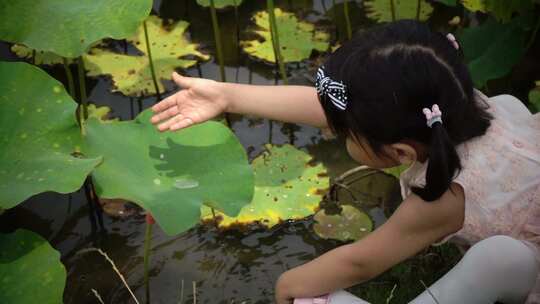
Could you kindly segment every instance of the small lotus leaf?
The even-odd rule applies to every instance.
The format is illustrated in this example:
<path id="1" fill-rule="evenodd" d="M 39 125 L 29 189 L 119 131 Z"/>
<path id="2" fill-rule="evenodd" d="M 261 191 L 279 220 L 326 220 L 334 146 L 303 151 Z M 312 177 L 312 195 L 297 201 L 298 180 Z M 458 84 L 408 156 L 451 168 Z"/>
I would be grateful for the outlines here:
<path id="1" fill-rule="evenodd" d="M 530 107 L 534 113 L 539 112 L 540 110 L 540 81 L 537 81 L 536 83 L 536 87 L 532 90 L 529 93 L 529 99 Z"/>
<path id="2" fill-rule="evenodd" d="M 222 227 L 228 227 L 234 224 L 246 224 L 257 222 L 267 227 L 271 227 L 283 221 L 293 219 L 301 219 L 314 213 L 317 209 L 322 198 L 323 193 L 329 186 L 329 180 L 325 167 L 321 164 L 311 165 L 312 157 L 308 154 L 288 144 L 280 147 L 278 146 L 266 145 L 267 151 L 253 160 L 252 165 L 255 176 L 255 193 L 251 203 L 243 207 L 239 215 L 235 217 L 230 217 L 220 213 L 215 214 L 223 219 L 218 223 Z M 202 211 L 204 219 L 212 219 L 212 214 L 210 208 L 204 207 Z"/>
<path id="3" fill-rule="evenodd" d="M 163 26 L 161 18 L 152 15 L 146 21 L 155 71 L 160 91 L 164 92 L 164 88 L 161 79 L 170 79 L 171 75 L 175 68 L 189 68 L 198 62 L 194 59 L 186 59 L 185 56 L 193 56 L 206 60 L 210 57 L 197 51 L 198 44 L 190 44 L 185 34 L 189 23 L 184 21 L 171 25 L 171 30 Z M 121 54 L 98 48 L 93 48 L 90 54 L 84 56 L 88 76 L 111 75 L 114 83 L 114 91 L 119 91 L 126 95 L 132 96 L 149 95 L 155 93 L 148 56 L 133 56 Z M 138 50 L 145 54 L 147 53 L 143 25 L 138 30 L 136 36 L 127 40 L 134 44 Z"/>
<path id="4" fill-rule="evenodd" d="M 499 78 L 504 76 L 510 72 L 514 65 L 518 63 L 523 56 L 526 50 L 525 46 L 528 36 L 527 26 L 529 22 L 528 18 L 515 18 L 510 22 L 506 24 L 502 24 L 491 18 L 490 18 L 479 26 L 465 29 L 459 36 L 459 40 L 463 47 L 463 51 L 474 82 L 477 87 L 483 87 L 488 80 Z"/>
<path id="5" fill-rule="evenodd" d="M 283 58 L 285 62 L 297 62 L 309 58 L 313 50 L 324 52 L 328 50 L 329 44 L 329 34 L 323 31 L 315 29 L 313 24 L 303 21 L 298 20 L 294 13 L 285 12 L 278 8 L 275 8 L 275 16 L 278 29 L 280 47 Z M 266 11 L 256 12 L 253 18 L 255 23 L 260 29 L 252 31 L 256 34 L 261 37 L 263 41 L 257 40 L 241 41 L 243 51 L 249 55 L 267 62 L 275 63 L 274 51 L 271 36 L 268 13 Z"/>
<path id="6" fill-rule="evenodd" d="M 383 170 L 385 173 L 393 176 L 398 179 L 400 178 L 401 173 L 405 171 L 408 167 L 407 165 L 402 165 L 394 167 L 383 169 Z"/>
<path id="7" fill-rule="evenodd" d="M 94 158 L 81 158 L 70 155 L 82 145 L 80 132 L 75 115 L 76 105 L 60 83 L 35 66 L 21 62 L 14 63 L 0 62 L 0 208 L 8 209 L 15 206 L 31 196 L 46 191 L 54 191 L 64 193 L 72 192 L 80 188 L 86 177 L 101 160 L 98 156 Z"/>
<path id="8" fill-rule="evenodd" d="M 239 6 L 242 4 L 243 0 L 214 0 L 214 5 L 216 9 L 221 9 L 230 6 Z M 204 7 L 210 7 L 210 0 L 197 0 L 198 4 Z"/>
<path id="9" fill-rule="evenodd" d="M 35 51 L 35 55 L 33 63 L 37 65 L 48 65 L 63 64 L 63 58 L 51 52 L 39 51 Z M 34 55 L 34 50 L 31 49 L 23 45 L 19 44 L 14 44 L 11 49 L 18 57 L 27 59 L 31 59 Z M 71 63 L 73 61 L 70 59 L 68 59 L 68 63 Z"/>
<path id="10" fill-rule="evenodd" d="M 32 304 L 37 302 L 45 304 L 54 304 L 63 303 L 63 293 L 66 280 L 66 271 L 60 260 L 60 253 L 56 250 L 43 238 L 35 233 L 27 230 L 19 229 L 13 233 L 7 234 L 0 234 L 0 303 L 19 304 Z"/>
<path id="11" fill-rule="evenodd" d="M 430 17 L 433 11 L 433 8 L 431 4 L 424 0 L 415 1 L 407 0 L 393 0 L 393 2 L 388 0 L 370 0 L 364 2 L 367 14 L 368 17 L 379 22 L 389 22 L 402 19 L 417 19 L 424 21 Z M 394 14 L 392 14 L 392 2 L 394 6 Z"/>
<path id="12" fill-rule="evenodd" d="M 0 5 L 0 40 L 23 44 L 38 51 L 52 52 L 64 57 L 73 58 L 82 55 L 89 47 L 93 43 L 104 38 L 122 39 L 131 36 L 150 11 L 152 4 L 151 0 L 102 0 L 84 1 L 62 0 L 18 0 L 16 1 L 3 1 Z"/>
<path id="13" fill-rule="evenodd" d="M 191 127 L 177 132 L 160 133 L 149 121 L 152 114 L 150 110 L 145 110 L 132 121 L 109 122 L 104 123 L 94 118 L 87 119 L 85 141 L 83 152 L 89 155 L 103 155 L 104 161 L 92 174 L 100 198 L 121 198 L 138 204 L 150 212 L 167 234 L 171 235 L 180 233 L 190 228 L 200 220 L 200 208 L 204 203 L 235 217 L 243 206 L 251 201 L 253 190 L 253 173 L 248 163 L 245 151 L 232 132 L 222 124 L 217 122 L 209 122 Z"/>
<path id="14" fill-rule="evenodd" d="M 324 209 L 320 210 L 315 214 L 314 219 L 316 222 L 314 225 L 314 230 L 316 234 L 325 239 L 334 239 L 343 241 L 354 240 L 359 240 L 371 232 L 373 228 L 373 222 L 367 214 L 352 206 L 348 205 L 343 205 L 340 214 L 332 215 L 328 215 Z"/>
<path id="15" fill-rule="evenodd" d="M 463 0 L 462 2 L 465 7 L 469 10 L 473 12 L 477 12 L 490 13 L 499 21 L 503 22 L 507 22 L 511 20 L 513 14 L 517 12 L 524 12 L 532 9 L 534 4 L 529 0 Z"/>
<path id="16" fill-rule="evenodd" d="M 87 107 L 88 113 L 88 118 L 95 118 L 103 122 L 116 121 L 118 121 L 118 118 L 110 119 L 109 118 L 109 117 L 111 110 L 108 106 L 97 106 L 94 104 L 88 104 L 88 109 Z"/>

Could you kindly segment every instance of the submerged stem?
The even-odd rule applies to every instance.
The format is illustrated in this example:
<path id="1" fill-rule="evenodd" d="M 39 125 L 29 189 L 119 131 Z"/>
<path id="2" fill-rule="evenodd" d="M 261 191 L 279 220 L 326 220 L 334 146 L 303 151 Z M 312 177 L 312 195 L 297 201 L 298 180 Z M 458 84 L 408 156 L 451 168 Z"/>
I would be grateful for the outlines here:
<path id="1" fill-rule="evenodd" d="M 221 33 L 214 2 L 214 0 L 210 0 L 210 6 L 211 16 L 213 28 L 216 47 L 218 61 L 219 65 L 220 73 L 220 77 L 222 82 L 226 82 L 226 76 L 224 64 L 224 59 L 222 42 L 220 33 Z M 226 123 L 229 128 L 231 127 L 231 122 L 228 113 L 224 113 Z M 236 5 L 235 8 L 236 10 Z"/>
<path id="2" fill-rule="evenodd" d="M 84 135 L 85 131 L 83 122 L 87 119 L 88 115 L 87 103 L 86 84 L 84 62 L 82 57 L 78 57 L 77 62 L 80 93 L 80 100 L 79 107 L 80 121 L 79 119 L 82 134 Z M 82 111 L 80 110 L 82 106 Z"/>
<path id="3" fill-rule="evenodd" d="M 156 93 L 158 102 L 161 98 L 157 79 L 153 62 L 153 56 L 152 58 L 151 48 L 149 40 L 148 32 L 147 28 L 146 21 L 143 21 L 143 26 L 145 38 L 147 54 L 148 56 L 150 67 L 152 78 Z"/>
<path id="4" fill-rule="evenodd" d="M 224 62 L 220 32 L 220 29 L 217 17 L 216 8 L 215 10 L 214 0 L 210 0 L 210 9 L 213 28 L 215 41 L 216 44 L 217 56 L 220 69 L 220 73 L 221 81 L 224 82 L 226 81 L 226 77 L 224 67 Z"/>
<path id="5" fill-rule="evenodd" d="M 348 0 L 344 1 L 344 11 L 345 19 L 347 30 L 347 36 L 349 40 L 352 38 L 352 30 L 350 18 L 349 13 L 349 11 Z"/>
<path id="6" fill-rule="evenodd" d="M 76 98 L 75 93 L 74 83 L 73 76 L 71 70 L 69 66 L 69 63 L 67 58 L 63 57 L 63 64 L 66 75 L 66 76 L 68 83 L 68 89 L 71 96 L 74 100 Z"/>
<path id="7" fill-rule="evenodd" d="M 153 224 L 152 224 L 147 221 L 146 224 L 145 238 L 144 247 L 144 259 L 143 263 L 144 267 L 144 280 L 146 299 L 146 303 L 150 303 L 150 299 L 149 278 L 149 266 L 150 250 L 151 242 L 152 228 Z"/>
<path id="8" fill-rule="evenodd" d="M 279 39 L 279 34 L 277 26 L 275 17 L 274 4 L 274 0 L 267 0 L 267 7 L 269 18 L 270 29 L 275 56 L 276 61 L 278 64 L 283 83 L 287 85 L 288 83 L 285 67 L 281 51 Z"/>

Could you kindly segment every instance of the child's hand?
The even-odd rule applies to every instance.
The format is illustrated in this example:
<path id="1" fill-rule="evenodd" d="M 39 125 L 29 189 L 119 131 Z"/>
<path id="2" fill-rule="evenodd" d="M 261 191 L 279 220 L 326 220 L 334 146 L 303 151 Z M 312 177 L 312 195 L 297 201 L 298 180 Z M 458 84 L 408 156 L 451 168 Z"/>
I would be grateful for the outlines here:
<path id="1" fill-rule="evenodd" d="M 195 124 L 204 122 L 219 115 L 227 109 L 227 102 L 222 93 L 220 87 L 220 83 L 213 80 L 191 77 L 182 76 L 174 72 L 172 75 L 173 80 L 183 89 L 161 101 L 152 107 L 154 114 L 151 119 L 152 124 L 158 124 L 159 131 L 164 131 L 169 130 L 173 131 L 187 127 Z"/>

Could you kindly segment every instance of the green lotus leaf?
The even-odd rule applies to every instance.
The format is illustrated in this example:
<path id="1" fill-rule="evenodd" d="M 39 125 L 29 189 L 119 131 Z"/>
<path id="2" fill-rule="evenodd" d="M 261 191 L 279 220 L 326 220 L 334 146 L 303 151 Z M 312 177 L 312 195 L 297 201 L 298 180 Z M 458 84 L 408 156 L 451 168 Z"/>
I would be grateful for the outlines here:
<path id="1" fill-rule="evenodd" d="M 438 2 L 443 4 L 447 6 L 455 7 L 457 5 L 458 1 L 459 0 L 435 0 Z"/>
<path id="2" fill-rule="evenodd" d="M 391 1 L 385 0 L 370 0 L 364 2 L 367 14 L 368 17 L 379 22 L 389 22 L 402 19 L 417 19 L 424 21 L 430 17 L 433 11 L 433 8 L 431 4 L 424 0 L 415 1 L 407 0 L 395 0 Z M 392 10 L 392 2 L 394 6 Z"/>
<path id="3" fill-rule="evenodd" d="M 488 80 L 499 78 L 504 76 L 509 73 L 512 69 L 521 59 L 525 53 L 526 49 L 526 43 L 528 36 L 528 26 L 529 22 L 528 18 L 515 18 L 510 22 L 506 24 L 502 24 L 490 17 L 487 21 L 476 27 L 471 27 L 463 30 L 459 36 L 459 40 L 463 47 L 463 52 L 476 87 L 483 87 Z"/>
<path id="4" fill-rule="evenodd" d="M 63 303 L 63 293 L 66 280 L 66 271 L 60 260 L 60 253 L 56 250 L 43 238 L 37 234 L 27 230 L 19 229 L 13 233 L 7 234 L 0 234 L 0 303 L 19 304 L 27 304 L 36 303 L 37 298 L 39 303 L 48 304 L 54 304 Z"/>
<path id="5" fill-rule="evenodd" d="M 322 52 L 327 51 L 329 44 L 329 34 L 323 31 L 315 29 L 313 24 L 303 21 L 298 20 L 293 13 L 285 12 L 276 7 L 275 12 L 276 21 L 278 29 L 279 39 L 282 55 L 285 62 L 298 62 L 309 58 L 313 50 Z M 257 40 L 241 41 L 242 49 L 249 55 L 267 62 L 275 63 L 274 49 L 272 44 L 268 13 L 265 11 L 257 12 L 252 18 L 259 28 L 251 32 L 261 37 L 264 41 Z"/>
<path id="6" fill-rule="evenodd" d="M 46 191 L 54 191 L 64 193 L 72 192 L 80 188 L 86 177 L 101 161 L 101 157 L 89 158 L 75 157 L 71 154 L 82 146 L 80 131 L 75 116 L 76 105 L 60 83 L 35 66 L 21 62 L 14 63 L 0 62 L 0 208 L 8 209 L 15 206 L 31 196 Z"/>
<path id="7" fill-rule="evenodd" d="M 214 0 L 214 5 L 216 9 L 221 9 L 230 6 L 239 6 L 242 4 L 243 0 Z M 210 0 L 197 0 L 198 4 L 204 7 L 210 7 Z"/>
<path id="8" fill-rule="evenodd" d="M 35 51 L 34 64 L 39 65 L 48 65 L 63 64 L 63 58 L 51 52 L 39 51 Z M 15 53 L 18 57 L 27 59 L 31 59 L 34 55 L 33 50 L 23 45 L 19 44 L 15 44 L 11 47 L 11 51 Z M 70 59 L 68 59 L 68 63 L 71 63 L 73 61 Z"/>
<path id="9" fill-rule="evenodd" d="M 316 234 L 325 239 L 334 239 L 344 241 L 352 240 L 356 241 L 362 238 L 371 232 L 373 228 L 373 222 L 367 214 L 352 206 L 348 205 L 343 205 L 340 214 L 328 215 L 324 209 L 317 212 L 314 217 L 315 223 L 313 228 Z"/>
<path id="10" fill-rule="evenodd" d="M 529 92 L 529 101 L 531 110 L 535 113 L 540 111 L 540 81 L 536 81 L 536 87 Z"/>
<path id="11" fill-rule="evenodd" d="M 278 146 L 266 145 L 267 150 L 252 162 L 255 178 L 255 190 L 252 202 L 244 207 L 236 217 L 227 216 L 221 213 L 215 214 L 220 217 L 219 226 L 226 227 L 236 224 L 247 224 L 256 222 L 267 227 L 274 226 L 282 221 L 294 219 L 301 219 L 314 213 L 318 207 L 324 192 L 329 186 L 329 180 L 325 167 L 321 164 L 311 165 L 312 157 L 308 154 L 290 145 Z M 202 207 L 203 219 L 209 220 L 213 217 L 210 208 Z"/>
<path id="12" fill-rule="evenodd" d="M 131 36 L 149 13 L 152 5 L 152 0 L 104 0 L 84 1 L 62 0 L 18 0 L 16 1 L 3 1 L 0 5 L 0 40 L 23 44 L 38 51 L 52 52 L 64 57 L 73 58 L 84 54 L 91 44 L 104 38 L 122 39 Z"/>
<path id="13" fill-rule="evenodd" d="M 203 204 L 211 206 L 232 216 L 236 215 L 244 205 L 250 202 L 253 194 L 253 173 L 248 163 L 245 151 L 232 132 L 222 124 L 217 122 L 208 122 L 175 132 L 160 133 L 149 121 L 152 114 L 151 110 L 145 110 L 132 121 L 102 123 L 97 119 L 93 118 L 86 120 L 86 133 L 83 151 L 89 155 L 103 155 L 104 161 L 92 174 L 99 198 L 120 198 L 137 203 L 151 213 L 166 233 L 170 235 L 182 232 L 190 228 L 200 220 L 200 209 Z"/>
<path id="14" fill-rule="evenodd" d="M 507 22 L 511 20 L 513 14 L 517 12 L 524 12 L 532 9 L 534 4 L 529 0 L 462 0 L 464 7 L 473 12 L 477 12 L 490 13 L 498 20 L 502 22 Z"/>
<path id="15" fill-rule="evenodd" d="M 186 32 L 189 23 L 184 20 L 170 26 L 164 26 L 161 19 L 156 16 L 150 16 L 146 21 L 156 75 L 160 92 L 165 91 L 160 79 L 170 79 L 171 75 L 175 68 L 188 68 L 196 64 L 196 59 L 186 59 L 185 56 L 196 57 L 206 60 L 210 57 L 197 51 L 198 44 L 189 43 Z M 98 48 L 93 48 L 90 53 L 84 56 L 88 76 L 111 75 L 114 83 L 114 91 L 119 91 L 126 95 L 133 96 L 150 95 L 155 93 L 148 57 L 146 55 L 140 56 L 133 56 L 121 54 Z M 146 54 L 146 45 L 143 26 L 141 24 L 134 38 L 128 39 L 142 53 Z"/>

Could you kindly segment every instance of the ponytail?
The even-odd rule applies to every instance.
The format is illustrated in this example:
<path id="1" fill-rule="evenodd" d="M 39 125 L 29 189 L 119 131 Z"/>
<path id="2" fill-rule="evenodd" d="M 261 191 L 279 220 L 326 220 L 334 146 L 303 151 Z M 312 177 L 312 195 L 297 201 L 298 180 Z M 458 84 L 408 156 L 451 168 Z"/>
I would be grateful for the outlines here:
<path id="1" fill-rule="evenodd" d="M 429 148 L 429 160 L 426 173 L 426 183 L 424 188 L 416 187 L 412 187 L 412 192 L 418 195 L 425 201 L 434 201 L 441 197 L 449 188 L 452 181 L 455 176 L 461 169 L 461 165 L 460 160 L 454 145 L 448 135 L 442 123 L 438 121 L 432 124 L 431 141 Z"/>

